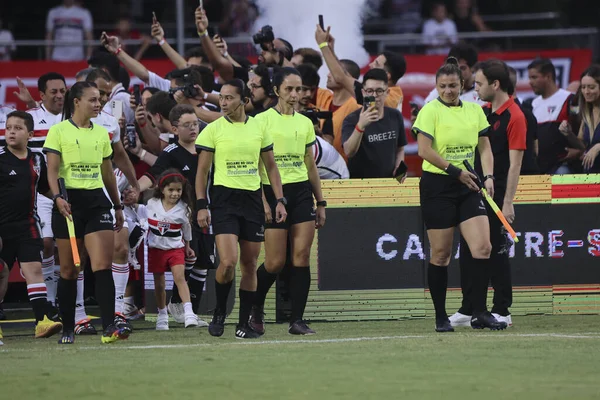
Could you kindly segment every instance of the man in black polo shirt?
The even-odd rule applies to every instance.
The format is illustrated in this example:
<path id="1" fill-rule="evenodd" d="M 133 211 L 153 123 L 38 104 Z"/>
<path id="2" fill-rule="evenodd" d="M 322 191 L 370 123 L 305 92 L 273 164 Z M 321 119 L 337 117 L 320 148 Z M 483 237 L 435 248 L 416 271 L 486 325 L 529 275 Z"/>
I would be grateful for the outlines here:
<path id="1" fill-rule="evenodd" d="M 192 195 L 195 196 L 195 183 L 198 159 L 195 142 L 202 124 L 196 117 L 193 106 L 184 104 L 174 106 L 169 115 L 169 120 L 177 141 L 167 146 L 160 154 L 149 170 L 138 181 L 142 192 L 156 185 L 156 179 L 161 173 L 170 168 L 177 168 L 190 183 L 192 190 Z M 186 261 L 186 274 L 192 300 L 193 311 L 197 314 L 207 274 L 207 268 L 214 268 L 214 236 L 208 232 L 203 232 L 194 220 L 192 224 L 192 246 L 197 258 L 191 270 Z M 183 306 L 175 285 L 168 307 L 169 311 L 178 323 L 184 323 Z M 199 320 L 199 327 L 208 326 L 205 321 Z M 138 145 L 134 151 L 140 150 Z"/>
<path id="2" fill-rule="evenodd" d="M 527 122 L 523 113 L 509 93 L 514 90 L 507 65 L 499 60 L 488 60 L 481 63 L 481 68 L 477 71 L 475 79 L 475 88 L 482 101 L 490 102 L 483 107 L 491 128 L 489 137 L 494 157 L 494 176 L 483 176 L 479 158 L 477 156 L 475 168 L 482 180 L 492 179 L 495 181 L 494 200 L 502 210 L 503 214 L 511 224 L 515 218 L 513 202 L 519 179 L 523 155 L 526 145 Z M 489 271 L 494 289 L 494 305 L 491 312 L 499 322 L 506 322 L 508 327 L 512 325 L 509 309 L 512 303 L 512 287 L 508 254 L 511 243 L 502 224 L 486 202 L 488 211 L 492 249 L 489 261 Z M 481 263 L 475 264 L 465 240 L 461 238 L 460 251 L 461 285 L 463 293 L 462 307 L 450 319 L 452 326 L 470 326 L 472 310 L 471 301 L 472 288 L 471 277 L 473 268 L 482 268 Z"/>
<path id="3" fill-rule="evenodd" d="M 343 122 L 342 131 L 342 140 L 344 151 L 348 158 L 348 166 L 351 178 L 386 178 L 393 177 L 396 170 L 400 163 L 404 158 L 404 148 L 406 140 L 402 115 L 398 110 L 384 106 L 386 98 L 389 92 L 387 73 L 381 69 L 371 69 L 363 77 L 363 95 L 375 97 L 375 106 L 363 107 L 347 116 Z"/>

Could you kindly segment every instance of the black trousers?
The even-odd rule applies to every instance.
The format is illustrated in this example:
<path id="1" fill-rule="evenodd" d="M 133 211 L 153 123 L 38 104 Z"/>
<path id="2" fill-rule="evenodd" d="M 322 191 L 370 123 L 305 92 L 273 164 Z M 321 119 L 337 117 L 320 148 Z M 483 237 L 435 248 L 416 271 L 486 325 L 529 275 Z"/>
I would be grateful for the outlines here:
<path id="1" fill-rule="evenodd" d="M 505 316 L 509 315 L 509 309 L 512 304 L 512 284 L 509 257 L 509 253 L 511 242 L 504 227 L 487 202 L 485 202 L 489 217 L 490 231 L 490 239 L 492 247 L 490 258 L 490 279 L 494 291 L 492 312 Z M 472 302 L 472 269 L 477 267 L 477 262 L 473 258 L 466 242 L 461 235 L 459 261 L 461 286 L 463 298 L 461 307 L 458 312 L 467 315 L 472 315 L 473 311 Z M 496 203 L 501 210 L 503 195 L 499 202 L 496 198 Z"/>

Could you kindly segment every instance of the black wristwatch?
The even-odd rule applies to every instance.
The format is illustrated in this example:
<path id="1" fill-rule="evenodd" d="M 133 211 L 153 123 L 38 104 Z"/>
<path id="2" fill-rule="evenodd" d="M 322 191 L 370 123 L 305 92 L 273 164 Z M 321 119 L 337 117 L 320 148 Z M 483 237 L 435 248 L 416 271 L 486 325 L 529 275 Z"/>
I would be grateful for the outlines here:
<path id="1" fill-rule="evenodd" d="M 60 198 L 64 199 L 64 196 L 61 194 L 57 194 L 52 197 L 52 200 L 55 205 L 57 199 Z"/>
<path id="2" fill-rule="evenodd" d="M 327 201 L 323 200 L 324 201 L 317 201 L 316 203 L 317 207 L 327 207 Z"/>
<path id="3" fill-rule="evenodd" d="M 124 210 L 124 206 L 121 204 L 117 204 L 119 205 L 114 205 L 113 208 L 115 211 L 121 210 Z"/>
<path id="4" fill-rule="evenodd" d="M 284 197 L 277 199 L 277 203 L 282 203 L 285 207 L 288 203 L 287 202 L 287 199 Z"/>
<path id="5" fill-rule="evenodd" d="M 492 175 L 487 175 L 485 176 L 484 177 L 484 182 L 488 179 L 492 179 L 492 181 L 495 181 L 495 177 Z"/>

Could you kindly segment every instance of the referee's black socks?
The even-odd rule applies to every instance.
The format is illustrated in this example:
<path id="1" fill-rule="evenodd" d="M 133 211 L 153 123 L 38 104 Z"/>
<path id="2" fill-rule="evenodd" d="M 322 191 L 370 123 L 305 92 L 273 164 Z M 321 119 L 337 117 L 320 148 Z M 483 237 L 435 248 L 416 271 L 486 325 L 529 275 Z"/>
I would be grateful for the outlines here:
<path id="1" fill-rule="evenodd" d="M 103 329 L 105 329 L 110 325 L 114 323 L 115 313 L 115 289 L 113 277 L 111 268 L 105 270 L 101 270 L 94 272 L 95 282 L 95 293 L 96 299 L 100 308 L 100 312 L 102 321 Z"/>
<path id="2" fill-rule="evenodd" d="M 77 278 L 69 280 L 59 277 L 57 293 L 58 295 L 59 309 L 63 326 L 63 333 L 70 332 L 74 332 L 75 322 L 75 307 L 77 292 Z"/>
<path id="3" fill-rule="evenodd" d="M 471 277 L 472 281 L 471 294 L 471 302 L 473 309 L 473 315 L 475 315 L 487 311 L 487 296 L 490 273 L 491 259 L 473 259 L 473 265 L 471 269 Z"/>
<path id="4" fill-rule="evenodd" d="M 215 314 L 226 314 L 227 310 L 227 302 L 230 290 L 232 286 L 233 281 L 225 283 L 219 283 L 215 278 L 216 305 L 215 310 Z"/>
<path id="5" fill-rule="evenodd" d="M 446 267 L 437 266 L 429 262 L 427 276 L 428 274 L 428 283 L 431 296 L 434 306 L 436 316 L 436 320 L 448 318 L 445 308 L 446 302 L 446 296 L 448 281 L 448 272 Z"/>
<path id="6" fill-rule="evenodd" d="M 189 287 L 192 306 L 192 309 L 195 314 L 198 314 L 199 307 L 201 300 L 202 296 L 207 275 L 207 270 L 200 270 L 192 269 L 187 280 L 188 287 Z"/>
<path id="7" fill-rule="evenodd" d="M 238 326 L 244 326 L 248 324 L 249 319 L 256 292 L 239 289 L 239 317 Z"/>
<path id="8" fill-rule="evenodd" d="M 276 280 L 278 274 L 273 274 L 267 271 L 263 262 L 257 270 L 257 289 L 255 297 L 254 304 L 261 307 L 264 306 L 265 300 L 268 293 L 273 284 Z"/>
<path id="9" fill-rule="evenodd" d="M 311 280 L 310 269 L 308 266 L 304 267 L 294 267 L 291 268 L 290 287 L 291 311 L 291 323 L 302 320 L 305 309 L 310 288 Z"/>

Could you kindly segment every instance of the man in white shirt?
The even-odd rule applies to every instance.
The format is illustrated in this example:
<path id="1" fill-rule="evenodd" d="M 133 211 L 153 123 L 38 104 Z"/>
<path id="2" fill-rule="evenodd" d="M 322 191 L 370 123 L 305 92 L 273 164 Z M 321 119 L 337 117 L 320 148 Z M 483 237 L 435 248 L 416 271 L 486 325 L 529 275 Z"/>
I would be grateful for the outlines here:
<path id="1" fill-rule="evenodd" d="M 75 0 L 64 0 L 63 5 L 51 9 L 47 15 L 46 24 L 46 41 L 55 40 L 54 48 L 51 44 L 46 47 L 46 59 L 57 61 L 79 61 L 84 60 L 90 57 L 92 52 L 92 46 L 86 46 L 87 52 L 85 55 L 82 45 L 71 45 L 61 46 L 60 42 L 81 42 L 84 40 L 92 40 L 93 23 L 91 13 L 86 9 L 75 5 Z"/>
<path id="2" fill-rule="evenodd" d="M 118 100 L 122 102 L 123 106 L 123 113 L 127 124 L 134 124 L 135 120 L 134 111 L 128 106 L 130 103 L 130 92 L 125 88 L 119 80 L 119 76 L 120 64 L 118 58 L 114 55 L 101 51 L 96 52 L 89 58 L 88 63 L 90 67 L 99 68 L 103 70 L 109 74 L 111 79 L 110 83 L 111 91 L 109 98 L 109 102 L 104 106 L 103 111 L 112 114 L 110 103 L 110 100 Z"/>
<path id="3" fill-rule="evenodd" d="M 457 42 L 457 29 L 454 21 L 448 18 L 445 3 L 433 3 L 431 10 L 431 18 L 425 21 L 422 32 L 423 42 L 427 47 L 426 54 L 447 54 L 449 47 Z"/>

